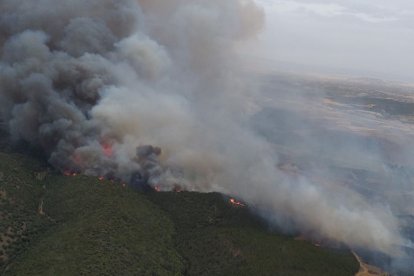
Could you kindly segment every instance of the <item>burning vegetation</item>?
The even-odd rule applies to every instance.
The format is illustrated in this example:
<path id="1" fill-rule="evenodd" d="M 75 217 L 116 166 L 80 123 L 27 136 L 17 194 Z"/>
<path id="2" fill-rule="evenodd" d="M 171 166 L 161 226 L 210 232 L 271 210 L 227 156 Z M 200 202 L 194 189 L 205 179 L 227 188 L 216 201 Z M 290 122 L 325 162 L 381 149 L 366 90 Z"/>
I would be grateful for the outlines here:
<path id="1" fill-rule="evenodd" d="M 167 192 L 155 193 L 136 193 L 105 181 L 101 183 L 94 177 L 79 175 L 73 178 L 51 173 L 42 181 L 29 172 L 39 169 L 35 160 L 29 161 L 18 155 L 0 154 L 0 274 L 21 275 L 44 275 L 53 270 L 56 275 L 103 275 L 107 274 L 130 275 L 156 274 L 171 275 L 243 275 L 279 274 L 283 275 L 292 274 L 299 269 L 310 276 L 334 275 L 339 276 L 351 275 L 358 270 L 357 263 L 351 254 L 338 254 L 308 246 L 301 242 L 276 234 L 270 233 L 245 209 L 230 206 L 226 197 L 216 193 Z M 33 206 L 37 206 L 41 214 L 34 212 Z M 283 245 L 284 250 L 273 250 Z"/>
<path id="2" fill-rule="evenodd" d="M 355 136 L 355 130 L 366 132 L 372 128 L 396 135 L 398 144 L 411 145 L 412 128 L 372 115 L 372 111 L 355 113 L 352 106 L 342 111 L 320 103 L 318 94 L 325 84 L 315 86 L 299 82 L 292 89 L 264 79 L 264 86 L 269 85 L 269 95 L 254 94 L 256 77 L 249 78 L 237 57 L 240 41 L 256 35 L 263 23 L 264 13 L 252 0 L 192 0 L 128 0 L 52 1 L 2 0 L 0 6 L 0 118 L 13 141 L 26 143 L 42 150 L 49 163 L 66 176 L 88 175 L 144 191 L 184 191 L 182 187 L 196 191 L 227 191 L 256 206 L 263 203 L 263 212 L 271 222 L 282 228 L 287 225 L 312 231 L 355 247 L 363 247 L 393 255 L 395 246 L 409 241 L 399 227 L 401 205 L 412 206 L 410 199 L 404 201 L 378 193 L 379 200 L 365 200 L 365 191 L 358 186 L 345 186 L 333 180 L 329 186 L 315 180 L 315 176 L 343 175 L 337 169 L 372 171 L 393 188 L 390 192 L 409 191 L 411 182 L 398 184 L 401 173 L 386 173 L 382 168 L 388 163 L 377 149 L 383 147 L 376 139 Z M 281 153 L 293 157 L 290 164 L 277 166 Z M 412 161 L 411 146 L 401 146 L 401 155 Z M 235 199 L 225 204 L 244 208 L 244 203 Z M 390 102 L 370 101 L 378 107 L 390 106 Z M 301 89 L 314 96 L 304 98 L 298 93 Z M 403 108 L 400 103 L 391 110 Z M 377 145 L 367 151 L 367 145 Z M 146 143 L 160 144 L 161 148 Z M 408 111 L 412 105 L 404 105 Z M 307 159 L 312 166 L 306 167 Z"/>
<path id="3" fill-rule="evenodd" d="M 107 157 L 112 157 L 113 153 L 113 149 L 112 144 L 111 144 L 107 142 L 102 142 L 101 145 L 103 154 Z"/>
<path id="4" fill-rule="evenodd" d="M 246 204 L 242 203 L 242 202 L 237 200 L 234 198 L 230 198 L 229 201 L 230 204 L 235 207 L 246 207 Z"/>
<path id="5" fill-rule="evenodd" d="M 161 191 L 161 187 L 159 183 L 155 183 L 155 179 L 158 179 L 162 171 L 161 166 L 159 161 L 159 157 L 162 153 L 161 148 L 150 145 L 136 147 L 136 155 L 131 162 L 135 163 L 129 167 L 135 167 L 136 169 L 128 174 L 118 175 L 116 165 L 113 170 L 108 171 L 102 175 L 94 175 L 101 181 L 108 180 L 115 183 L 119 183 L 126 187 L 126 181 L 129 186 L 135 189 L 143 191 Z M 113 143 L 103 142 L 100 144 L 103 155 L 108 159 L 108 162 L 116 163 L 113 147 Z M 70 169 L 62 170 L 62 175 L 74 177 L 81 174 L 80 170 Z M 79 154 L 75 154 L 76 158 L 72 158 L 74 161 L 76 167 L 85 162 Z M 183 190 L 179 185 L 174 185 L 172 191 L 179 192 Z"/>

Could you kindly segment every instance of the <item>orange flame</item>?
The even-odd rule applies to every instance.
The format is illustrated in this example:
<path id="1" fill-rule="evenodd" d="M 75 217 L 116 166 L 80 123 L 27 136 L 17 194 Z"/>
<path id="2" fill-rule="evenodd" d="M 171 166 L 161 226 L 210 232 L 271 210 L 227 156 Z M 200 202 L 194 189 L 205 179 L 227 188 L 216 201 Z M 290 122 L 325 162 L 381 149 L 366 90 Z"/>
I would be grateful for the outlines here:
<path id="1" fill-rule="evenodd" d="M 177 193 L 183 192 L 182 186 L 181 188 L 178 184 L 175 184 L 173 188 L 173 191 Z"/>
<path id="2" fill-rule="evenodd" d="M 111 144 L 109 143 L 104 142 L 102 143 L 101 144 L 102 150 L 105 156 L 110 157 L 113 155 L 113 149 Z"/>
<path id="3" fill-rule="evenodd" d="M 237 199 L 231 198 L 230 197 L 229 201 L 231 204 L 237 207 L 243 207 L 247 206 L 245 204 L 241 202 L 236 200 Z"/>
<path id="4" fill-rule="evenodd" d="M 69 171 L 65 171 L 64 170 L 63 175 L 68 177 L 71 176 L 73 177 L 79 175 L 75 172 Z"/>

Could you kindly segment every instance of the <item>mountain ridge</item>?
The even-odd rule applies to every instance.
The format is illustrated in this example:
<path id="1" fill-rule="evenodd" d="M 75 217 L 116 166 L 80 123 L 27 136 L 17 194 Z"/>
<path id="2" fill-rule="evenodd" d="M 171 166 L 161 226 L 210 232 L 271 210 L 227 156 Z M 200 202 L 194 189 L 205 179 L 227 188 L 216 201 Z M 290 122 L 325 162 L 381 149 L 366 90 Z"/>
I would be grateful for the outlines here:
<path id="1" fill-rule="evenodd" d="M 2 247 L 1 275 L 192 275 L 354 275 L 359 269 L 358 263 L 350 252 L 316 247 L 309 242 L 296 240 L 292 237 L 270 232 L 263 221 L 252 214 L 248 208 L 232 205 L 226 196 L 216 193 L 207 194 L 184 192 L 141 193 L 117 183 L 85 176 L 64 177 L 41 162 L 20 154 L 0 153 L 0 189 L 2 193 L 1 210 L 5 219 L 1 220 L 2 235 L 6 232 L 8 244 Z"/>

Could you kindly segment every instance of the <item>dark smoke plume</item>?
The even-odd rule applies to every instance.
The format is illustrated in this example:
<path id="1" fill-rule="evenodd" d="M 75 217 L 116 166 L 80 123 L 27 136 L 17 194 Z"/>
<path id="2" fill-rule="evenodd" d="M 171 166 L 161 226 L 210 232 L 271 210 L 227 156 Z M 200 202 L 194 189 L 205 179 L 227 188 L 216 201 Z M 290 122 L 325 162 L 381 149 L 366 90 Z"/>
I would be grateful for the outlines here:
<path id="1" fill-rule="evenodd" d="M 355 190 L 333 183 L 325 185 L 305 176 L 294 177 L 280 169 L 279 154 L 269 141 L 250 127 L 250 119 L 253 111 L 259 109 L 256 93 L 249 90 L 251 83 L 244 80 L 238 71 L 239 63 L 235 49 L 240 41 L 255 35 L 262 28 L 263 12 L 251 0 L 118 0 L 64 0 L 1 0 L 0 5 L 0 98 L 1 116 L 13 141 L 24 141 L 43 150 L 53 166 L 62 171 L 69 170 L 97 176 L 110 174 L 123 179 L 129 179 L 133 173 L 148 165 L 151 171 L 148 180 L 151 185 L 158 185 L 165 190 L 172 189 L 177 183 L 187 190 L 224 192 L 238 196 L 280 226 L 290 225 L 351 246 L 362 247 L 393 255 L 400 254 L 399 246 L 406 242 L 399 231 L 399 223 L 387 205 L 368 202 Z M 158 167 L 149 161 L 137 161 L 136 147 L 154 145 L 162 150 L 157 157 Z"/>

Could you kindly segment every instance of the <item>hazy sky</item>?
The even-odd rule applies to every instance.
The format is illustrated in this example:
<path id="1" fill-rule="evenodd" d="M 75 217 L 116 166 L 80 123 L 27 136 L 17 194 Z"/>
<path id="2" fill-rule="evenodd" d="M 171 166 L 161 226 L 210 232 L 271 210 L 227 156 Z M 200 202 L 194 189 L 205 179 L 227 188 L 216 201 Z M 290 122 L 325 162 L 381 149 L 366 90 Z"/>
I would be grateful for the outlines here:
<path id="1" fill-rule="evenodd" d="M 266 27 L 259 39 L 261 45 L 253 50 L 254 55 L 267 59 L 266 64 L 270 64 L 278 69 L 314 73 L 344 74 L 365 77 L 374 77 L 386 79 L 414 82 L 414 0 L 408 0 L 275 0 L 256 0 L 265 8 L 267 19 Z"/>

